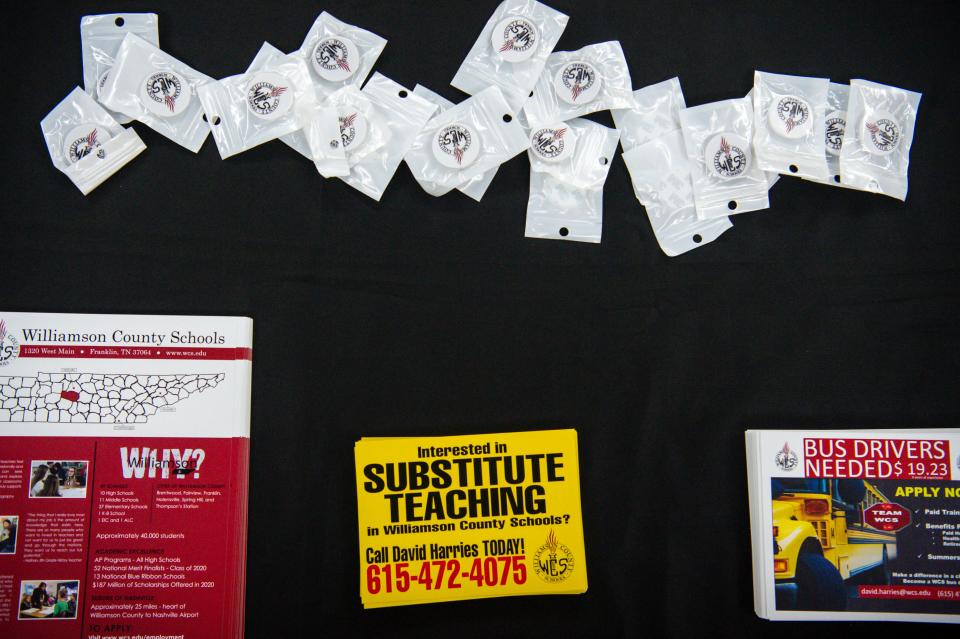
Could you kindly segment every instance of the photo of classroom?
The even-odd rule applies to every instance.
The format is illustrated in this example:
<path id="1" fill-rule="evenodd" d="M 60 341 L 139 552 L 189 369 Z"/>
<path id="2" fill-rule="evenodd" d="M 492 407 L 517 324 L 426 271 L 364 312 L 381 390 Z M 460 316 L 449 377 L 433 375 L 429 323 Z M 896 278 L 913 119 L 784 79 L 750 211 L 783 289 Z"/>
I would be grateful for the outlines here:
<path id="1" fill-rule="evenodd" d="M 19 517 L 15 515 L 0 515 L 0 555 L 13 554 L 16 552 Z"/>
<path id="2" fill-rule="evenodd" d="M 19 620 L 54 619 L 76 619 L 78 606 L 79 592 L 79 580 L 58 580 L 57 579 L 21 581 L 19 612 Z"/>
<path id="3" fill-rule="evenodd" d="M 65 497 L 70 498 L 86 498 L 88 461 L 32 461 L 31 466 L 29 496 L 33 498 Z"/>

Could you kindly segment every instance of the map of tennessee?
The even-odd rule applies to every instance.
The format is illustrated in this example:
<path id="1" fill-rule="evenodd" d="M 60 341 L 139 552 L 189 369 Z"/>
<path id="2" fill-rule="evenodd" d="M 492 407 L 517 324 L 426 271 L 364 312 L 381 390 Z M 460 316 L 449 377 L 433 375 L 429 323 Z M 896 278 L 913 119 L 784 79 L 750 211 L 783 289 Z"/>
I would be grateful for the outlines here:
<path id="1" fill-rule="evenodd" d="M 144 423 L 161 408 L 175 404 L 195 394 L 217 386 L 224 378 L 224 373 L 159 375 L 38 373 L 37 377 L 0 377 L 0 422 Z"/>

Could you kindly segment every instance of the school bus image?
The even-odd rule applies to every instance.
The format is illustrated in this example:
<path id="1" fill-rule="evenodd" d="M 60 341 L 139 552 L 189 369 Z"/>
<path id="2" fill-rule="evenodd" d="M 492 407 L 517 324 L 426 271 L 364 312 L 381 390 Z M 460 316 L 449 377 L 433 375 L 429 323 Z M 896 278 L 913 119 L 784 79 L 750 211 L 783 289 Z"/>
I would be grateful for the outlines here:
<path id="1" fill-rule="evenodd" d="M 851 580 L 866 584 L 888 584 L 890 577 L 889 563 L 897 557 L 897 534 L 878 530 L 864 524 L 862 511 L 874 504 L 889 501 L 876 487 L 864 480 L 773 478 L 772 483 L 772 505 L 774 564 L 777 610 L 844 610 L 847 602 L 845 582 Z"/>

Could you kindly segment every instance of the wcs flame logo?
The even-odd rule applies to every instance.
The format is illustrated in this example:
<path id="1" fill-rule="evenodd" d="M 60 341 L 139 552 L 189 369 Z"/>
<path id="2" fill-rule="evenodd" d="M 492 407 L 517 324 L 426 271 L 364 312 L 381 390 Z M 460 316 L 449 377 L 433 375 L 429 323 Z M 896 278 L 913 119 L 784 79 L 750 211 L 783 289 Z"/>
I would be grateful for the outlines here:
<path id="1" fill-rule="evenodd" d="M 720 148 L 724 155 L 729 158 L 731 155 L 731 146 L 727 141 L 725 137 L 721 137 Z"/>
<path id="2" fill-rule="evenodd" d="M 775 457 L 775 462 L 778 468 L 785 471 L 790 471 L 796 468 L 798 464 L 798 456 L 789 446 L 789 445 L 786 441 L 783 448 L 778 451 Z"/>
<path id="3" fill-rule="evenodd" d="M 9 364 L 15 360 L 19 353 L 19 345 L 17 341 L 12 335 L 8 333 L 7 326 L 4 319 L 0 319 L 0 367 Z"/>
<path id="4" fill-rule="evenodd" d="M 275 87 L 270 93 L 270 97 L 277 97 L 282 94 L 287 90 L 287 87 Z"/>

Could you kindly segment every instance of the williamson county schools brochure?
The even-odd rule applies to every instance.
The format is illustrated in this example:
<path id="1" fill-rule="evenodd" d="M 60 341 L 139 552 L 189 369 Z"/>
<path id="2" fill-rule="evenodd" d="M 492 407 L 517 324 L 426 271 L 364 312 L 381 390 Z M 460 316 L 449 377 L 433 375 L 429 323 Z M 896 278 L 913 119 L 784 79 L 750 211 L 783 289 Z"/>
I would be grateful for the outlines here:
<path id="1" fill-rule="evenodd" d="M 128 316 L 0 312 L 0 636 L 27 639 L 115 639 L 141 637 L 209 639 L 242 637 L 247 508 L 252 344 L 252 319 L 223 317 Z"/>
<path id="2" fill-rule="evenodd" d="M 960 622 L 960 429 L 936 430 L 746 431 L 755 603 L 757 615 L 772 620 L 840 620 Z"/>

